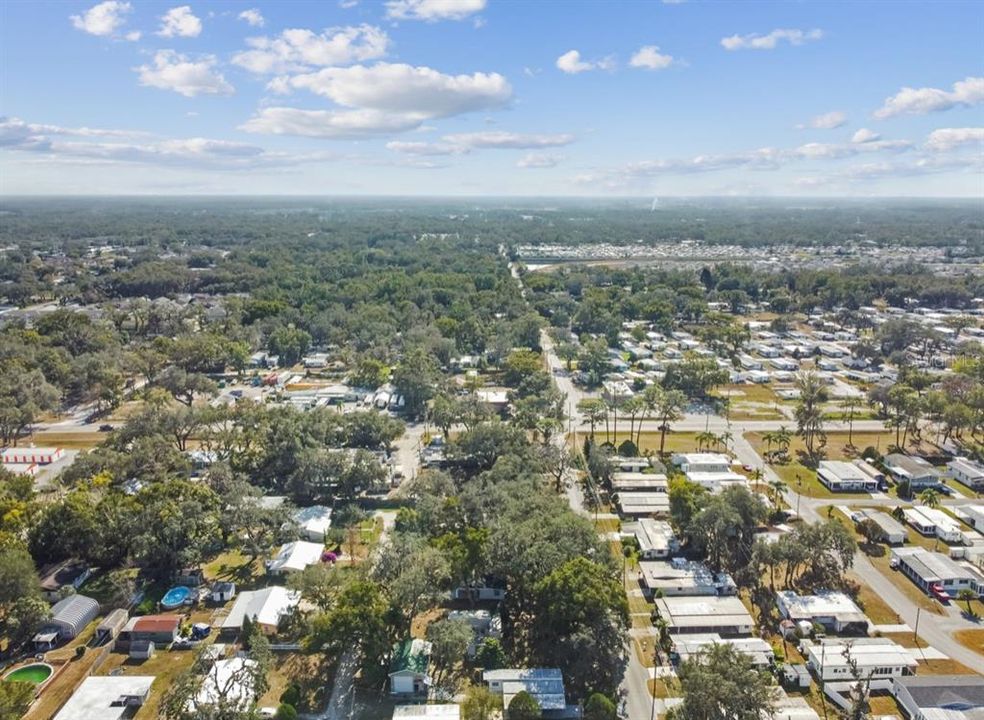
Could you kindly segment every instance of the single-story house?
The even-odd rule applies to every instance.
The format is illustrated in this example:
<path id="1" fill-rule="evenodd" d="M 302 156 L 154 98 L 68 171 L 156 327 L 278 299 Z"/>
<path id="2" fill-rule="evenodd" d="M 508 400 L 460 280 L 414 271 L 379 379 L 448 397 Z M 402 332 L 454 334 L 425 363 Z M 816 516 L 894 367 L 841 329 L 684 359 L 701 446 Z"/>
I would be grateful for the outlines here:
<path id="1" fill-rule="evenodd" d="M 984 590 L 984 577 L 967 563 L 960 563 L 941 553 L 933 552 L 921 547 L 893 548 L 891 556 L 899 562 L 899 571 L 904 574 L 926 593 L 930 593 L 933 586 L 938 586 L 954 598 L 961 589 L 969 589 L 980 595 Z"/>
<path id="2" fill-rule="evenodd" d="M 61 562 L 44 566 L 39 573 L 42 595 L 50 602 L 58 602 L 66 588 L 77 590 L 91 576 L 91 570 L 84 562 L 77 560 L 66 560 Z"/>
<path id="3" fill-rule="evenodd" d="M 271 586 L 260 590 L 240 592 L 231 610 L 221 624 L 221 633 L 237 634 L 241 630 L 245 616 L 249 617 L 267 634 L 275 633 L 282 618 L 292 612 L 300 603 L 300 594 L 281 586 Z"/>
<path id="4" fill-rule="evenodd" d="M 818 480 L 826 487 L 833 492 L 875 492 L 880 488 L 877 480 L 852 463 L 841 461 L 820 461 L 817 471 Z"/>
<path id="5" fill-rule="evenodd" d="M 686 453 L 673 455 L 672 461 L 686 476 L 689 481 L 699 485 L 712 492 L 717 492 L 727 486 L 738 484 L 743 485 L 747 484 L 747 477 L 731 470 L 731 459 L 727 455 L 716 453 Z"/>
<path id="6" fill-rule="evenodd" d="M 800 595 L 791 590 L 777 591 L 777 605 L 782 616 L 795 622 L 806 620 L 813 624 L 818 624 L 833 632 L 849 634 L 866 634 L 869 626 L 869 620 L 853 600 L 845 593 L 837 591 L 822 591 L 812 595 Z"/>
<path id="7" fill-rule="evenodd" d="M 634 517 L 665 516 L 669 515 L 669 494 L 665 491 L 619 491 L 613 498 L 618 507 L 619 514 L 623 517 Z"/>
<path id="8" fill-rule="evenodd" d="M 133 716 L 134 708 L 138 708 L 144 704 L 149 696 L 152 684 L 156 678 L 152 676 L 119 675 L 115 676 L 92 676 L 85 678 L 55 716 L 53 720 L 122 720 Z"/>
<path id="9" fill-rule="evenodd" d="M 640 562 L 640 574 L 646 595 L 650 597 L 733 595 L 737 593 L 737 586 L 729 574 L 723 572 L 715 573 L 710 570 L 702 563 L 681 558 L 675 558 L 668 561 L 661 560 Z"/>
<path id="10" fill-rule="evenodd" d="M 394 646 L 389 675 L 390 681 L 390 694 L 395 695 L 407 695 L 426 694 L 431 683 L 429 673 L 431 646 L 429 642 L 414 637 Z"/>
<path id="11" fill-rule="evenodd" d="M 168 646 L 178 638 L 180 626 L 182 619 L 180 615 L 168 615 L 151 615 L 134 617 L 130 619 L 119 634 L 117 641 L 117 646 L 124 649 L 133 643 L 150 641 L 159 646 Z"/>
<path id="12" fill-rule="evenodd" d="M 976 492 L 984 492 L 984 466 L 976 462 L 963 458 L 956 458 L 948 464 L 945 474 L 947 477 L 951 478 Z"/>
<path id="13" fill-rule="evenodd" d="M 817 678 L 826 682 L 835 681 L 852 682 L 854 678 L 852 663 L 856 663 L 856 668 L 862 678 L 884 679 L 913 674 L 918 664 L 911 651 L 890 640 L 882 638 L 862 638 L 846 640 L 838 638 L 827 638 L 818 642 L 803 640 L 801 644 L 808 666 Z"/>
<path id="14" fill-rule="evenodd" d="M 712 645 L 727 644 L 748 657 L 754 666 L 761 669 L 769 667 L 774 659 L 774 650 L 764 639 L 754 637 L 744 638 L 723 638 L 716 632 L 706 634 L 694 634 L 671 637 L 672 642 L 671 657 L 675 663 L 680 664 L 707 649 Z"/>
<path id="15" fill-rule="evenodd" d="M 294 515 L 294 519 L 298 526 L 300 537 L 313 542 L 324 543 L 327 534 L 331 526 L 332 508 L 320 505 L 315 505 L 298 510 Z"/>
<path id="16" fill-rule="evenodd" d="M 189 700 L 189 710 L 212 705 L 221 700 L 227 705 L 232 705 L 244 710 L 252 705 L 255 700 L 255 693 L 253 685 L 253 673 L 244 670 L 256 664 L 255 660 L 239 657 L 216 660 L 206 672 L 204 679 L 195 697 Z"/>
<path id="17" fill-rule="evenodd" d="M 962 529 L 959 523 L 941 510 L 922 506 L 923 507 L 908 507 L 903 509 L 903 514 L 907 522 L 915 528 L 920 534 L 932 537 L 934 536 L 948 543 L 960 543 L 963 539 Z"/>
<path id="18" fill-rule="evenodd" d="M 282 546 L 275 557 L 266 563 L 267 572 L 272 575 L 282 575 L 301 571 L 320 562 L 324 549 L 323 544 L 304 541 L 293 541 Z"/>
<path id="19" fill-rule="evenodd" d="M 941 473 L 923 458 L 896 453 L 892 453 L 885 456 L 883 462 L 886 468 L 897 483 L 903 480 L 908 480 L 912 489 L 916 491 L 931 487 L 938 487 L 941 483 Z"/>
<path id="20" fill-rule="evenodd" d="M 772 720 L 820 720 L 820 716 L 807 702 L 803 697 L 790 697 L 788 696 L 779 698 L 776 703 Z"/>
<path id="21" fill-rule="evenodd" d="M 890 545 L 899 545 L 904 543 L 907 538 L 907 530 L 894 517 L 882 511 L 874 510 L 862 510 L 862 519 L 870 520 L 877 525 L 880 531 L 880 540 Z"/>
<path id="22" fill-rule="evenodd" d="M 51 609 L 51 615 L 37 635 L 42 636 L 55 635 L 54 639 L 41 640 L 40 645 L 52 646 L 59 640 L 69 640 L 80 634 L 85 627 L 96 618 L 99 613 L 99 604 L 95 599 L 79 594 L 73 594 L 56 603 Z"/>
<path id="23" fill-rule="evenodd" d="M 480 644 L 487 638 L 501 638 L 502 630 L 501 618 L 498 613 L 492 613 L 488 610 L 480 609 L 476 610 L 453 610 L 448 613 L 447 619 L 467 622 L 473 631 L 473 637 L 467 649 L 468 656 L 474 656 Z"/>
<path id="24" fill-rule="evenodd" d="M 527 692 L 537 701 L 541 709 L 546 712 L 564 711 L 567 707 L 565 689 L 561 670 L 556 668 L 540 668 L 518 669 L 507 669 L 485 670 L 483 674 L 483 680 L 492 692 L 502 696 L 504 710 L 508 711 L 509 705 L 514 697 L 521 692 Z"/>
<path id="25" fill-rule="evenodd" d="M 755 624 L 741 600 L 734 596 L 714 596 L 684 597 L 660 597 L 656 601 L 656 612 L 668 623 L 668 631 L 672 634 L 700 634 L 715 633 L 725 636 L 738 636 L 751 634 Z"/>
<path id="26" fill-rule="evenodd" d="M 651 491 L 668 492 L 668 480 L 665 474 L 637 472 L 627 472 L 619 471 L 612 474 L 611 484 L 613 492 L 638 491 Z"/>
<path id="27" fill-rule="evenodd" d="M 934 676 L 910 676 L 898 677 L 893 680 L 891 693 L 909 718 L 920 720 L 978 720 L 984 716 L 984 683 L 977 675 L 936 675 Z"/>
<path id="28" fill-rule="evenodd" d="M 634 534 L 640 549 L 640 557 L 646 560 L 654 560 L 668 557 L 679 549 L 679 542 L 672 528 L 668 522 L 649 518 L 642 518 L 637 522 Z"/>
<path id="29" fill-rule="evenodd" d="M 955 513 L 958 517 L 976 530 L 980 531 L 984 531 L 984 507 L 973 505 L 966 505 L 957 508 L 953 508 Z"/>

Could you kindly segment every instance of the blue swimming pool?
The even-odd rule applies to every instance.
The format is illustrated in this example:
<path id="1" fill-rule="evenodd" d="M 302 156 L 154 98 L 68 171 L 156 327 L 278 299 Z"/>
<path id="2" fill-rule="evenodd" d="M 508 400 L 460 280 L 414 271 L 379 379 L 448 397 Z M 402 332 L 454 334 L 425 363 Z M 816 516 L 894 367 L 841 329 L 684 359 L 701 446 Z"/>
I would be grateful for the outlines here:
<path id="1" fill-rule="evenodd" d="M 171 589 L 161 598 L 161 606 L 168 609 L 175 608 L 184 604 L 189 601 L 192 591 L 189 587 L 183 586 L 177 586 Z"/>

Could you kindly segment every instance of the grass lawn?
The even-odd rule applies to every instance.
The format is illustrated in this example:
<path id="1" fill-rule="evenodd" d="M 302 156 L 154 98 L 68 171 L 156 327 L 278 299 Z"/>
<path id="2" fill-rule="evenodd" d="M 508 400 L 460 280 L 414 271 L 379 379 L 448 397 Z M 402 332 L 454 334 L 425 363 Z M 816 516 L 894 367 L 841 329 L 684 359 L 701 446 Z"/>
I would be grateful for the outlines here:
<path id="1" fill-rule="evenodd" d="M 678 682 L 665 678 L 656 678 L 648 681 L 648 685 L 650 694 L 658 698 L 663 699 L 680 696 L 680 690 Z"/>
<path id="2" fill-rule="evenodd" d="M 655 667 L 654 654 L 654 638 L 650 637 L 642 637 L 640 638 L 633 638 L 633 646 L 640 663 L 646 667 Z"/>
<path id="3" fill-rule="evenodd" d="M 693 452 L 697 449 L 696 432 L 667 432 L 664 451 L 668 453 L 687 452 Z M 610 432 L 606 435 L 604 425 L 596 426 L 595 431 L 595 439 L 597 443 L 603 443 L 607 440 L 612 442 L 617 447 L 620 443 L 630 439 L 629 432 L 629 423 L 627 419 L 623 422 L 620 418 L 618 425 L 618 431 L 617 435 L 613 432 L 615 428 L 610 425 Z M 659 451 L 660 439 L 660 433 L 643 431 L 639 437 L 640 453 L 644 453 L 648 450 L 655 454 Z M 587 431 L 576 432 L 578 444 L 583 443 Z M 636 435 L 634 432 L 631 438 L 632 442 L 636 442 Z"/>
<path id="4" fill-rule="evenodd" d="M 889 568 L 890 552 L 881 557 L 869 557 L 871 563 L 897 587 L 903 593 L 924 610 L 941 616 L 945 613 L 939 604 L 920 590 L 916 585 L 900 572 Z"/>
<path id="5" fill-rule="evenodd" d="M 869 703 L 871 712 L 874 716 L 893 715 L 901 717 L 902 713 L 894 698 L 888 693 L 879 692 L 871 695 L 869 699 Z"/>
<path id="6" fill-rule="evenodd" d="M 594 521 L 596 531 L 600 534 L 616 533 L 620 531 L 621 523 L 617 518 L 607 518 Z"/>
<path id="7" fill-rule="evenodd" d="M 46 659 L 55 669 L 55 675 L 49 682 L 38 699 L 24 717 L 24 720 L 49 720 L 71 696 L 83 679 L 89 675 L 92 666 L 100 656 L 96 650 L 89 650 L 80 658 L 75 657 L 76 648 L 86 646 L 94 634 L 97 623 L 93 622 L 78 636 L 66 645 L 46 653 Z"/>
<path id="8" fill-rule="evenodd" d="M 956 640 L 966 647 L 980 654 L 984 655 L 984 628 L 957 630 L 953 635 Z"/>
<path id="9" fill-rule="evenodd" d="M 848 578 L 859 585 L 860 589 L 856 601 L 872 623 L 880 625 L 899 624 L 900 618 L 894 609 L 890 606 L 876 593 L 867 585 L 861 577 L 853 573 L 849 573 Z"/>
<path id="10" fill-rule="evenodd" d="M 208 582 L 218 580 L 235 582 L 238 588 L 249 590 L 266 584 L 263 569 L 262 559 L 251 560 L 237 549 L 233 549 L 222 553 L 203 565 L 203 572 Z"/>
<path id="11" fill-rule="evenodd" d="M 307 655 L 299 653 L 279 653 L 274 653 L 271 671 L 268 675 L 269 689 L 257 702 L 260 707 L 277 707 L 280 703 L 279 698 L 291 684 L 297 684 L 301 690 L 302 702 L 297 709 L 302 712 L 312 712 L 323 708 L 327 702 L 333 680 L 330 668 L 326 666 L 321 655 Z"/>

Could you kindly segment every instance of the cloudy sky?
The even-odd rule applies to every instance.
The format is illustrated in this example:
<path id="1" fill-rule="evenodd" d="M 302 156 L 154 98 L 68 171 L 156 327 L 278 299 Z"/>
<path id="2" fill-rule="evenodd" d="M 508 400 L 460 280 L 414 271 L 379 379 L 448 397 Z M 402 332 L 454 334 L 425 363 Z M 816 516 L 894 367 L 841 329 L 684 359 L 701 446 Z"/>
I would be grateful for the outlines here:
<path id="1" fill-rule="evenodd" d="M 192 194 L 629 195 L 984 196 L 984 5 L 980 2 L 766 2 L 498 0 L 349 0 L 161 3 L 117 0 L 99 2 L 8 0 L 0 5 L 0 193 Z"/>

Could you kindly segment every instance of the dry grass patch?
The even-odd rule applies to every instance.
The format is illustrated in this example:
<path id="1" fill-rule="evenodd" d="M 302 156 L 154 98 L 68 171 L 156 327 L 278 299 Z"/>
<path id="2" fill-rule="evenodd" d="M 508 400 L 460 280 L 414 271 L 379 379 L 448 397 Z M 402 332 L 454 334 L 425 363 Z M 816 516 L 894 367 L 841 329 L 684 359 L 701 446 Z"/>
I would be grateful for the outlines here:
<path id="1" fill-rule="evenodd" d="M 979 628 L 975 629 L 960 630 L 953 633 L 954 638 L 961 644 L 975 652 L 984 655 L 984 628 Z"/>

